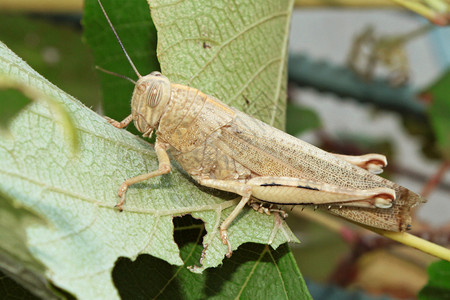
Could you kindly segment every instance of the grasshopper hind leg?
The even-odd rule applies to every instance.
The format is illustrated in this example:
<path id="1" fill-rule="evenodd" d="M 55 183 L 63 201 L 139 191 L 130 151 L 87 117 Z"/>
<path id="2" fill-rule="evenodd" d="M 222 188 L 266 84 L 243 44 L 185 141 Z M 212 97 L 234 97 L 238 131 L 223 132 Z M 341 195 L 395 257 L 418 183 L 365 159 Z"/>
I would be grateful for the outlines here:
<path id="1" fill-rule="evenodd" d="M 220 226 L 220 233 L 222 242 L 228 246 L 227 258 L 232 255 L 232 247 L 228 235 L 227 229 L 249 201 L 251 196 L 253 196 L 262 202 L 283 205 L 320 205 L 387 209 L 391 207 L 393 202 L 396 197 L 394 190 L 387 188 L 374 188 L 365 190 L 357 189 L 344 189 L 337 186 L 295 178 L 287 177 L 261 177 L 254 177 L 246 182 L 242 182 L 230 180 L 221 180 L 197 177 L 197 180 L 201 185 L 238 194 L 242 196 L 241 200 L 228 217 L 224 220 Z"/>
<path id="2" fill-rule="evenodd" d="M 226 255 L 227 257 L 231 257 L 232 253 L 232 246 L 228 236 L 228 229 L 233 221 L 239 214 L 245 206 L 249 201 L 251 196 L 252 191 L 250 186 L 244 183 L 233 181 L 201 178 L 197 178 L 197 180 L 201 185 L 213 188 L 230 192 L 238 194 L 242 196 L 241 200 L 228 217 L 221 223 L 220 228 L 220 234 L 223 244 L 227 245 L 228 249 Z"/>
<path id="3" fill-rule="evenodd" d="M 359 156 L 344 155 L 332 153 L 337 157 L 366 170 L 373 174 L 379 174 L 383 172 L 383 168 L 387 166 L 387 160 L 384 155 L 372 153 Z"/>
<path id="4" fill-rule="evenodd" d="M 298 178 L 286 177 L 267 177 L 256 177 L 248 180 L 246 184 L 252 187 L 252 195 L 261 201 L 283 205 L 305 205 L 309 204 L 320 205 L 338 205 L 371 208 L 379 208 L 386 209 L 392 207 L 393 202 L 396 198 L 395 191 L 389 188 L 379 187 L 367 189 L 343 188 L 336 185 L 322 183 Z"/>

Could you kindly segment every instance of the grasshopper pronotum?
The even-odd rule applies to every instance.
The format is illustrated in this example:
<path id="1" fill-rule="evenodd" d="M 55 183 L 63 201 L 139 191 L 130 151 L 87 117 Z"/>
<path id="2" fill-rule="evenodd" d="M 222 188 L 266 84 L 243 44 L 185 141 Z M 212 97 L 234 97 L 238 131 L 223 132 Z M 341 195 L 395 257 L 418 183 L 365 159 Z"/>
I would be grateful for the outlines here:
<path id="1" fill-rule="evenodd" d="M 171 167 L 168 152 L 178 161 L 185 171 L 201 185 L 238 194 L 242 197 L 239 203 L 220 226 L 221 239 L 228 247 L 227 257 L 231 256 L 232 248 L 227 233 L 227 228 L 250 200 L 277 204 L 298 205 L 315 205 L 328 208 L 330 212 L 356 222 L 391 231 L 403 231 L 411 226 L 410 209 L 425 200 L 420 196 L 400 186 L 377 175 L 387 163 L 384 155 L 370 154 L 359 156 L 338 155 L 326 152 L 255 119 L 192 87 L 172 83 L 158 71 L 142 77 L 128 55 L 102 5 L 98 0 L 100 6 L 118 41 L 138 78 L 133 93 L 131 103 L 131 114 L 120 122 L 109 119 L 110 123 L 118 128 L 123 128 L 133 121 L 135 126 L 147 138 L 156 130 L 155 149 L 159 163 L 158 170 L 125 180 L 117 193 L 121 199 L 117 207 L 122 210 L 127 189 L 133 184 L 171 172 Z"/>

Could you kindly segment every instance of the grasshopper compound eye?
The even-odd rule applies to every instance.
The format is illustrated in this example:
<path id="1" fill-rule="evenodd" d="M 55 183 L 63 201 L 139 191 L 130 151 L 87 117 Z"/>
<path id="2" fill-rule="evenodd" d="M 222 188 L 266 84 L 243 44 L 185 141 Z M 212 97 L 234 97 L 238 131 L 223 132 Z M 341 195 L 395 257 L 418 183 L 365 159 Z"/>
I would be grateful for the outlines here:
<path id="1" fill-rule="evenodd" d="M 158 76 L 163 76 L 160 72 L 156 71 L 154 71 L 150 73 L 150 75 L 160 77 Z"/>
<path id="2" fill-rule="evenodd" d="M 134 123 L 136 127 L 140 132 L 145 133 L 151 128 L 156 128 L 158 125 L 165 108 L 169 101 L 171 96 L 171 85 L 169 80 L 159 72 L 151 72 L 153 73 L 140 78 L 137 83 L 134 90 L 131 104 Z"/>

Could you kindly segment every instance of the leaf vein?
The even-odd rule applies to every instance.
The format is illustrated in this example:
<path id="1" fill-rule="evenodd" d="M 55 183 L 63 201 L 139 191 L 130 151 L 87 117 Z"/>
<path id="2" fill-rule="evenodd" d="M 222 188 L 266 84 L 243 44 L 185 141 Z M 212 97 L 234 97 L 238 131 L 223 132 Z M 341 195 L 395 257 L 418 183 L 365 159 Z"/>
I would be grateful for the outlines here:
<path id="1" fill-rule="evenodd" d="M 285 293 L 286 299 L 290 299 L 289 298 L 286 288 L 286 285 L 283 279 L 283 277 L 276 260 L 269 249 L 268 251 L 267 251 L 273 262 L 280 278 L 282 284 L 284 295 Z M 268 248 L 267 244 L 266 247 Z"/>
<path id="2" fill-rule="evenodd" d="M 264 64 L 250 76 L 248 80 L 244 84 L 242 87 L 236 94 L 231 97 L 230 98 L 230 103 L 231 103 L 240 95 L 241 95 L 244 90 L 249 86 L 251 82 L 253 82 L 255 78 L 261 74 L 267 67 L 276 62 L 281 60 L 283 58 L 281 57 L 276 57 L 271 60 L 268 61 Z"/>
<path id="3" fill-rule="evenodd" d="M 195 74 L 191 77 L 188 83 L 188 85 L 192 85 L 192 81 L 202 73 L 219 55 L 219 54 L 224 47 L 228 45 L 239 37 L 246 32 L 250 31 L 250 30 L 255 28 L 259 25 L 264 23 L 270 20 L 278 18 L 287 16 L 289 12 L 281 12 L 277 14 L 273 14 L 261 19 L 256 22 L 245 28 L 241 31 L 227 40 L 221 45 L 219 47 L 215 54 L 207 61 L 205 63 L 201 69 Z"/>
<path id="4" fill-rule="evenodd" d="M 274 106 L 274 109 L 272 113 L 272 117 L 269 124 L 274 126 L 276 115 L 277 110 L 276 107 L 280 100 L 280 95 L 282 90 L 281 87 L 283 80 L 282 81 L 283 76 L 283 72 L 286 66 L 286 63 L 281 63 L 279 67 L 279 70 L 277 78 L 278 78 L 277 82 L 276 95 L 278 95 L 276 102 Z M 290 18 L 287 18 L 285 28 L 285 32 L 283 44 L 282 55 L 284 61 L 286 61 L 289 34 Z M 291 12 L 293 7 L 293 1 L 291 0 L 289 4 L 289 11 L 286 15 L 291 16 Z"/>
<path id="5" fill-rule="evenodd" d="M 241 287 L 238 294 L 235 298 L 236 299 L 240 299 L 241 297 L 241 295 L 245 288 L 248 284 L 250 279 L 253 275 L 257 267 L 267 251 L 267 246 L 268 248 L 267 244 L 266 246 L 262 252 L 260 253 L 258 258 L 253 265 L 252 268 Z"/>

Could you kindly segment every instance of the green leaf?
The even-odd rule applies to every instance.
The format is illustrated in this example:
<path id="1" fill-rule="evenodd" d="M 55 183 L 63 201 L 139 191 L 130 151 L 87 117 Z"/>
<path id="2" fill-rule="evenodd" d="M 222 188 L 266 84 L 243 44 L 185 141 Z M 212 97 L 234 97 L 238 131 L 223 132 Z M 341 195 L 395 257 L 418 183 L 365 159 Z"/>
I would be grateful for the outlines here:
<path id="1" fill-rule="evenodd" d="M 430 87 L 426 91 L 431 100 L 431 105 L 429 109 L 429 114 L 439 148 L 444 157 L 448 160 L 450 160 L 450 85 L 450 68 Z"/>
<path id="2" fill-rule="evenodd" d="M 226 250 L 218 234 L 217 226 L 232 210 L 237 200 L 226 201 L 194 185 L 184 173 L 178 172 L 176 164 L 171 174 L 133 186 L 128 192 L 127 202 L 122 213 L 115 209 L 118 188 L 124 179 L 156 169 L 157 163 L 155 153 L 150 145 L 139 138 L 109 125 L 104 119 L 44 79 L 5 46 L 0 43 L 0 75 L 46 98 L 56 99 L 58 106 L 69 112 L 75 125 L 80 149 L 76 156 L 66 142 L 65 127 L 53 110 L 51 101 L 39 101 L 26 108 L 13 121 L 10 127 L 11 139 L 0 139 L 0 190 L 22 206 L 32 208 L 50 224 L 28 227 L 26 231 L 30 253 L 46 267 L 46 277 L 56 285 L 72 293 L 79 298 L 117 298 L 118 294 L 111 280 L 111 272 L 118 257 L 123 256 L 133 259 L 144 252 L 174 265 L 183 265 L 178 248 L 173 239 L 173 217 L 193 212 L 194 217 L 203 219 L 207 232 L 202 242 L 209 244 L 203 262 L 204 268 L 220 265 Z M 287 241 L 296 240 L 284 222 L 271 216 L 261 215 L 248 208 L 228 230 L 235 249 L 245 242 L 270 243 L 275 248 Z"/>
<path id="3" fill-rule="evenodd" d="M 288 37 L 293 1 L 287 0 L 276 1 L 266 0 L 256 0 L 239 3 L 226 1 L 184 1 L 166 0 L 164 1 L 149 1 L 153 20 L 158 31 L 158 46 L 157 50 L 162 72 L 173 82 L 193 86 L 277 128 L 284 128 L 286 98 Z"/>
<path id="4" fill-rule="evenodd" d="M 305 283 L 297 269 L 292 255 L 286 244 L 279 247 L 276 251 L 265 245 L 247 243 L 239 248 L 230 259 L 225 260 L 221 267 L 206 270 L 203 274 L 195 274 L 191 272 L 184 266 L 173 266 L 162 260 L 146 255 L 139 256 L 137 260 L 133 262 L 128 259 L 122 259 L 118 261 L 113 272 L 113 278 L 122 299 L 149 299 L 157 297 L 164 299 L 238 299 L 310 299 Z M 204 231 L 203 224 L 190 217 L 175 218 L 176 227 L 175 239 L 180 248 L 181 256 L 186 265 L 197 264 L 203 249 L 201 242 Z"/>
<path id="5" fill-rule="evenodd" d="M 93 57 L 88 48 L 82 43 L 80 36 L 78 16 L 74 15 L 66 17 L 7 12 L 9 10 L 2 10 L 0 20 L 0 40 L 5 44 L 36 70 L 54 84 L 82 101 L 88 106 L 98 107 L 100 92 L 96 71 L 93 67 Z"/>
<path id="6" fill-rule="evenodd" d="M 45 277 L 45 267 L 29 252 L 26 231 L 27 228 L 36 224 L 45 224 L 45 220 L 33 211 L 22 206 L 16 201 L 10 197 L 6 196 L 0 190 L 0 267 L 4 273 L 32 291 L 37 295 L 44 298 L 51 299 L 55 298 L 52 292 L 48 287 L 47 281 Z M 0 292 L 1 295 L 6 295 L 9 284 L 4 280 L 8 279 L 2 279 L 2 286 L 5 290 Z M 23 293 L 27 294 L 25 290 Z"/>
<path id="7" fill-rule="evenodd" d="M 283 1 L 275 4 L 270 1 L 263 2 L 259 1 L 254 5 L 229 6 L 226 2 L 217 1 L 211 6 L 207 0 L 201 6 L 199 1 L 185 2 L 180 4 L 151 1 L 153 19 L 158 30 L 158 57 L 161 63 L 162 72 L 174 82 L 190 84 L 230 104 L 236 104 L 228 93 L 233 91 L 243 99 L 246 107 L 236 106 L 254 113 L 269 122 L 283 124 L 286 89 L 287 40 L 293 1 Z M 125 6 L 122 2 L 112 1 L 110 11 L 107 2 L 104 6 L 121 39 L 121 28 L 128 28 L 137 23 L 133 11 L 141 6 L 138 0 L 135 6 L 130 0 Z M 104 57 L 99 63 L 112 61 L 117 55 L 106 55 L 109 48 L 120 49 L 114 35 L 110 33 L 102 39 L 89 39 L 91 46 Z M 129 52 L 139 54 L 150 52 L 147 44 L 142 44 L 137 39 L 147 35 L 142 32 L 134 39 L 126 35 L 128 42 L 124 43 Z M 105 18 L 101 14 L 96 0 L 86 4 L 87 9 L 91 9 L 95 12 L 86 12 L 84 20 L 84 24 L 98 23 Z M 190 63 L 195 57 L 198 67 L 198 79 L 191 82 L 184 82 L 181 75 L 190 73 L 194 65 Z M 210 93 L 211 83 L 218 82 L 212 72 L 215 68 L 223 69 L 220 74 L 221 88 Z M 228 25 L 210 27 L 195 33 L 195 28 L 205 28 L 212 23 Z M 247 49 L 234 56 L 234 48 L 243 46 Z M 263 86 L 276 93 L 269 92 L 272 98 L 264 96 Z M 253 64 L 240 64 L 236 60 L 252 60 Z M 189 9 L 190 15 L 186 15 L 182 10 L 187 6 L 194 5 Z M 99 31 L 92 30 L 97 36 L 102 32 L 111 32 L 107 28 Z M 175 45 L 166 51 L 162 45 L 167 43 Z M 124 55 L 120 54 L 123 63 L 130 69 Z M 258 96 L 254 100 L 249 95 L 243 92 L 250 92 Z M 267 78 L 276 74 L 275 78 L 271 78 L 271 83 L 267 86 Z M 117 11 L 112 8 L 120 7 L 119 17 L 115 17 Z M 145 20 L 143 29 L 153 31 L 147 25 Z M 138 30 L 135 26 L 127 34 Z M 225 68 L 225 57 L 230 61 Z M 243 15 L 247 16 L 244 22 L 240 19 Z M 195 214 L 199 218 L 203 218 L 203 214 Z M 138 17 L 139 23 L 146 18 Z M 207 255 L 204 261 L 209 266 Z M 229 31 L 229 26 L 233 26 L 234 30 Z M 177 33 L 173 31 L 177 28 L 181 30 Z M 241 21 L 234 24 L 233 19 Z M 111 43 L 116 44 L 105 49 Z M 215 230 L 211 226 L 208 231 Z M 142 62 L 144 69 L 147 64 Z M 172 68 L 173 74 L 167 68 Z M 216 7 L 223 7 L 218 11 Z M 105 19 L 104 26 L 108 26 Z M 210 42 L 215 39 L 214 45 Z M 278 41 L 270 44 L 269 41 Z M 210 243 L 207 239 L 204 244 Z"/>
<path id="8" fill-rule="evenodd" d="M 418 298 L 422 300 L 446 299 L 450 299 L 450 262 L 441 260 L 433 263 L 429 266 L 428 270 L 429 280 L 427 284 L 419 293 Z"/>
<path id="9" fill-rule="evenodd" d="M 307 108 L 300 107 L 294 104 L 288 103 L 286 117 L 286 132 L 294 136 L 300 134 L 305 131 L 318 128 L 321 125 L 319 117 L 315 111 Z"/>
<path id="10" fill-rule="evenodd" d="M 0 98 L 0 104 L 4 104 L 3 108 L 5 109 L 3 113 L 6 118 L 5 124 L 8 124 L 11 120 L 12 116 L 22 109 L 28 104 L 30 100 L 43 103 L 49 106 L 57 122 L 61 123 L 66 137 L 66 144 L 74 154 L 78 149 L 78 135 L 73 121 L 68 112 L 55 97 L 55 94 L 42 92 L 39 87 L 28 84 L 26 79 L 22 78 L 21 60 L 17 57 L 3 44 L 0 50 L 0 64 L 3 66 L 0 69 L 0 92 Z M 34 71 L 29 74 L 28 82 L 32 82 L 36 79 L 35 76 L 41 76 Z M 3 129 L 3 131 L 8 131 L 8 129 Z"/>
<path id="11" fill-rule="evenodd" d="M 192 70 L 193 65 L 189 68 L 184 67 L 194 56 L 198 63 L 205 65 L 205 70 L 198 68 L 199 78 L 192 85 L 208 93 L 208 85 L 216 81 L 211 75 L 211 70 L 208 66 L 223 68 L 223 55 L 229 59 L 234 68 L 220 74 L 220 79 L 224 88 L 211 94 L 228 103 L 234 104 L 228 94 L 221 93 L 233 91 L 242 93 L 245 105 L 244 109 L 252 111 L 267 121 L 275 122 L 275 112 L 279 113 L 276 117 L 276 122 L 283 123 L 286 88 L 287 39 L 292 5 L 292 1 L 283 1 L 275 5 L 271 1 L 261 2 L 254 6 L 242 5 L 237 13 L 235 7 L 216 1 L 212 8 L 206 0 L 202 5 L 197 1 L 193 1 L 196 11 L 189 9 L 191 15 L 184 15 L 181 10 L 188 2 L 178 5 L 163 4 L 156 2 L 151 2 L 153 20 L 159 19 L 159 23 L 154 22 L 158 30 L 158 56 L 161 62 L 162 72 L 174 82 L 183 83 L 178 76 Z M 231 18 L 240 19 L 244 13 L 249 16 L 244 23 L 234 24 L 235 30 L 230 32 L 223 26 L 210 27 L 207 31 L 214 36 L 222 36 L 221 46 L 216 43 L 217 49 L 210 43 L 211 39 L 205 36 L 203 32 L 199 32 L 197 37 L 187 32 L 174 33 L 173 28 L 189 28 L 209 26 L 209 21 L 203 24 L 201 20 L 214 19 L 214 21 L 229 24 L 231 19 L 223 17 L 226 12 Z M 120 28 L 127 28 L 136 23 L 134 15 L 128 10 L 134 6 L 130 0 L 126 5 L 115 5 L 120 7 L 119 18 L 114 17 L 117 10 L 110 10 L 105 2 L 105 9 L 122 39 Z M 88 39 L 91 46 L 103 55 L 104 62 L 111 61 L 117 55 L 106 55 L 110 47 L 106 50 L 104 44 L 116 43 L 115 48 L 120 50 L 113 34 L 109 33 L 104 40 Z M 84 24 L 98 23 L 103 19 L 95 1 L 87 2 L 86 7 L 96 11 L 85 13 Z M 150 52 L 148 46 L 126 36 L 129 41 L 124 43 L 129 52 L 135 54 Z M 266 86 L 266 77 L 276 70 L 276 77 L 272 78 L 268 90 L 276 90 L 268 104 L 269 98 L 265 97 L 261 86 Z M 247 51 L 232 58 L 233 49 L 239 45 L 248 47 Z M 159 45 L 165 42 L 184 45 L 181 47 L 177 46 L 167 52 Z M 259 46 L 248 42 L 255 39 L 262 43 L 267 43 L 273 39 L 279 42 L 255 49 Z M 236 59 L 252 59 L 254 64 L 250 66 L 236 63 Z M 216 266 L 218 262 L 210 262 L 211 256 L 206 255 L 203 261 L 204 266 Z M 245 96 L 244 91 L 251 92 L 259 96 L 253 101 Z M 209 245 L 207 251 L 215 254 L 216 250 L 210 250 L 210 236 L 206 235 L 204 243 Z M 216 224 L 207 222 L 207 232 L 214 232 Z M 199 44 L 202 51 L 211 51 L 201 55 L 191 52 L 199 50 Z M 122 59 L 122 63 L 130 70 L 129 64 L 121 53 Z M 201 213 L 194 213 L 195 217 L 205 220 L 205 216 Z M 175 74 L 168 72 L 167 67 L 177 68 Z M 224 7 L 222 12 L 214 10 L 217 5 Z M 268 227 L 273 228 L 273 220 L 271 220 Z M 245 240 L 247 235 L 243 233 L 240 237 Z M 204 14 L 202 18 L 197 18 L 197 14 Z M 243 225 L 252 226 L 251 222 Z M 138 31 L 134 26 L 132 31 Z M 199 268 L 195 271 L 200 271 L 204 268 Z M 108 24 L 104 20 L 105 28 Z M 109 28 L 102 31 L 109 32 Z M 173 42 L 170 37 L 176 38 Z M 141 66 L 145 69 L 146 63 Z M 135 7 L 140 7 L 138 2 Z M 254 55 L 259 52 L 259 56 Z"/>

